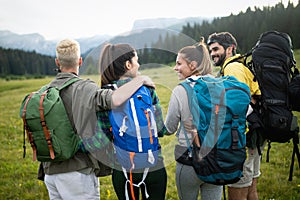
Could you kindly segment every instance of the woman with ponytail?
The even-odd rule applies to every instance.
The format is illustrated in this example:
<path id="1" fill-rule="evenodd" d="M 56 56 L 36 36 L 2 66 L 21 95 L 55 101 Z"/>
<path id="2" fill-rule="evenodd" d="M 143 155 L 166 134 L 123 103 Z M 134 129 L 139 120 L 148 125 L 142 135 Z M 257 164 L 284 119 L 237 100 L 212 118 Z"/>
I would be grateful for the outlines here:
<path id="1" fill-rule="evenodd" d="M 187 143 L 191 144 L 193 141 L 198 143 L 195 137 L 197 133 L 192 124 L 190 109 L 188 103 L 188 99 L 186 91 L 183 86 L 179 84 L 173 90 L 170 100 L 165 125 L 167 129 L 168 133 L 172 134 L 176 133 L 178 139 L 178 143 L 175 147 L 176 171 L 176 183 L 178 194 L 180 200 L 197 200 L 200 192 L 201 199 L 210 200 L 220 200 L 222 195 L 222 186 L 213 185 L 204 182 L 199 179 L 193 167 L 187 150 L 188 148 Z M 202 76 L 212 76 L 212 65 L 208 51 L 202 39 L 199 44 L 192 46 L 187 46 L 178 51 L 175 68 L 173 69 L 177 72 L 179 80 L 184 80 L 188 78 L 197 79 Z"/>
<path id="2" fill-rule="evenodd" d="M 159 148 L 159 153 L 157 164 L 150 168 L 145 179 L 145 174 L 143 169 L 133 169 L 132 173 L 127 171 L 123 171 L 122 166 L 117 162 L 113 170 L 112 179 L 114 188 L 119 200 L 131 199 L 135 200 L 139 200 L 140 188 L 141 188 L 142 199 L 153 200 L 164 200 L 166 191 L 167 177 L 166 171 L 164 165 L 163 158 L 160 151 L 160 145 Z M 117 88 L 129 82 L 139 74 L 138 70 L 140 66 L 138 62 L 138 58 L 136 50 L 128 44 L 106 44 L 103 48 L 100 57 L 99 64 L 101 76 L 101 84 L 103 88 Z M 148 87 L 151 95 L 155 118 L 158 137 L 162 137 L 166 132 L 159 100 L 154 88 Z M 108 112 L 101 112 L 99 118 L 99 125 L 106 130 L 110 127 L 110 123 L 108 115 Z M 130 180 L 130 184 L 126 184 L 129 182 Z"/>

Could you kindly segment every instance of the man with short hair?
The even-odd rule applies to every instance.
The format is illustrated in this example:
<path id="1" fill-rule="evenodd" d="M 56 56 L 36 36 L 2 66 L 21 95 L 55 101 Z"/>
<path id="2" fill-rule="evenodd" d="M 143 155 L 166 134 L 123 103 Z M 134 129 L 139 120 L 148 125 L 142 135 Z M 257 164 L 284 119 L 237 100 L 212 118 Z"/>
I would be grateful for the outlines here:
<path id="1" fill-rule="evenodd" d="M 241 56 L 237 53 L 236 55 L 237 43 L 236 39 L 228 32 L 222 32 L 218 33 L 214 33 L 209 36 L 207 42 L 212 60 L 215 66 L 220 66 L 219 76 L 226 76 L 228 75 L 233 76 L 243 83 L 247 84 L 250 89 L 250 92 L 252 96 L 252 102 L 255 103 L 255 97 L 261 94 L 259 89 L 258 82 L 254 82 L 253 79 L 254 77 L 250 70 L 240 61 L 237 59 Z M 228 185 L 228 196 L 229 200 L 258 200 L 258 195 L 256 187 L 257 183 L 257 179 L 260 175 L 260 156 L 258 152 L 257 145 L 253 144 L 249 145 L 247 140 L 247 158 L 244 164 L 243 171 L 243 177 L 236 183 Z"/>
<path id="2" fill-rule="evenodd" d="M 61 96 L 74 129 L 83 139 L 91 136 L 95 133 L 95 129 L 97 125 L 97 119 L 96 112 L 110 109 L 119 106 L 124 102 L 140 87 L 144 84 L 153 86 L 152 82 L 148 77 L 140 76 L 114 91 L 107 89 L 100 89 L 96 83 L 90 80 L 81 79 L 61 91 Z M 99 181 L 94 172 L 98 168 L 97 163 L 91 154 L 79 150 L 71 159 L 60 162 L 43 162 L 43 167 L 45 174 L 44 180 L 49 193 L 50 199 L 100 199 Z M 59 69 L 59 72 L 54 80 L 48 85 L 59 87 L 71 79 L 78 77 L 79 69 L 82 63 L 82 58 L 80 55 L 80 46 L 77 41 L 70 39 L 64 39 L 57 44 L 56 51 L 56 57 L 55 62 Z"/>

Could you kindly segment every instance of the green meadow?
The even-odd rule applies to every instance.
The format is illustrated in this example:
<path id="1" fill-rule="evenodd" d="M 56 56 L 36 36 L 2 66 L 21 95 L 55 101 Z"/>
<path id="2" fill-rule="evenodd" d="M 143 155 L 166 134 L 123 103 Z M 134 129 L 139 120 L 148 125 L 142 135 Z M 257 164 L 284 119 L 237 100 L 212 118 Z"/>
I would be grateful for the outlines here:
<path id="1" fill-rule="evenodd" d="M 26 143 L 27 150 L 25 159 L 23 156 L 23 124 L 22 120 L 19 116 L 19 110 L 21 102 L 26 94 L 38 89 L 43 85 L 49 82 L 54 77 L 42 78 L 44 79 L 16 80 L 10 81 L 0 80 L 0 133 L 1 137 L 0 142 L 0 199 L 20 199 L 24 200 L 35 199 L 49 199 L 46 188 L 43 182 L 37 179 L 38 162 L 32 162 L 32 153 L 30 145 Z M 270 162 L 266 164 L 266 147 L 262 157 L 261 176 L 258 182 L 258 190 L 260 199 L 273 200 L 296 200 L 300 199 L 300 172 L 297 158 L 294 166 L 293 181 L 288 181 L 292 150 L 292 143 L 279 144 L 277 143 L 272 143 L 272 147 L 270 153 Z M 162 105 L 164 116 L 167 112 L 168 103 L 173 88 L 178 84 L 177 75 L 171 67 L 165 67 L 161 68 L 141 71 L 142 74 L 150 76 L 156 84 L 156 88 Z M 173 155 L 173 150 L 176 143 L 176 138 L 173 134 L 172 136 L 166 136 L 160 139 L 165 160 L 168 177 L 167 191 L 166 200 L 178 200 L 175 182 L 175 163 Z M 111 177 L 101 177 L 100 182 L 101 200 L 111 199 L 117 199 L 111 183 Z M 97 76 L 82 77 L 89 78 L 98 83 L 100 78 Z M 298 50 L 297 56 L 300 54 Z"/>

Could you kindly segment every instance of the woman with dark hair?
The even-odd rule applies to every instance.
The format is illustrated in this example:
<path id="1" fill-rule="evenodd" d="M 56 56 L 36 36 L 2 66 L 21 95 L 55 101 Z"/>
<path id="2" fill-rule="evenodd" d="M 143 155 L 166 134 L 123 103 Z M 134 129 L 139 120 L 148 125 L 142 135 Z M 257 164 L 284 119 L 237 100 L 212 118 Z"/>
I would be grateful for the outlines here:
<path id="1" fill-rule="evenodd" d="M 113 168 L 112 180 L 115 191 L 119 200 L 128 199 L 139 199 L 140 187 L 141 189 L 142 199 L 163 200 L 165 199 L 167 176 L 159 144 L 158 145 L 158 158 L 156 164 L 149 168 L 147 175 L 145 175 L 144 169 L 134 169 L 129 171 L 124 170 L 117 158 L 116 166 Z M 106 88 L 109 87 L 117 88 L 138 76 L 138 70 L 140 66 L 138 62 L 138 58 L 136 50 L 128 44 L 106 44 L 103 48 L 101 53 L 99 62 L 101 77 L 101 85 Z M 147 89 L 151 95 L 153 109 L 156 123 L 157 134 L 160 138 L 166 133 L 159 100 L 154 88 L 147 87 Z M 100 112 L 100 117 L 101 121 L 99 121 L 101 127 L 105 128 L 110 127 L 109 112 Z M 116 144 L 114 148 L 117 148 Z"/>

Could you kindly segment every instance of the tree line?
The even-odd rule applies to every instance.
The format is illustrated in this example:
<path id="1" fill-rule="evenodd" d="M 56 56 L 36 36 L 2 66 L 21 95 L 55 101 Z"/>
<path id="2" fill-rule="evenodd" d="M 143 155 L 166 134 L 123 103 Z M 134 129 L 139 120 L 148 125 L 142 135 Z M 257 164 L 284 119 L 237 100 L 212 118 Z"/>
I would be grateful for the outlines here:
<path id="1" fill-rule="evenodd" d="M 168 64 L 175 61 L 178 50 L 183 47 L 188 45 L 192 45 L 202 37 L 207 39 L 210 34 L 215 32 L 228 31 L 232 33 L 236 37 L 238 44 L 238 52 L 245 53 L 250 50 L 255 44 L 260 34 L 269 30 L 275 30 L 289 34 L 292 40 L 294 49 L 300 49 L 300 0 L 296 6 L 289 2 L 286 7 L 281 2 L 272 7 L 265 7 L 261 8 L 255 7 L 253 11 L 250 7 L 244 12 L 240 12 L 239 14 L 216 18 L 211 21 L 204 21 L 200 23 L 196 23 L 192 24 L 188 23 L 183 27 L 181 33 L 174 35 L 167 34 L 158 38 L 157 42 L 152 43 L 149 47 L 146 44 L 143 49 L 138 49 L 139 60 L 141 64 L 147 64 L 146 67 L 157 67 L 163 64 Z M 28 74 L 39 75 L 55 75 L 54 69 L 55 67 L 54 58 L 50 56 L 41 55 L 34 52 L 27 52 L 20 50 L 6 49 L 0 48 L 0 76 L 13 75 L 24 75 Z M 84 73 L 94 73 L 99 70 L 88 69 Z"/>
<path id="2" fill-rule="evenodd" d="M 200 38 L 200 36 L 204 36 L 206 38 L 213 32 L 229 31 L 236 37 L 239 47 L 239 51 L 245 52 L 251 49 L 256 43 L 260 34 L 266 31 L 271 30 L 275 30 L 289 34 L 292 40 L 295 49 L 300 49 L 300 4 L 300 0 L 296 6 L 289 2 L 286 9 L 282 3 L 278 3 L 273 7 L 264 7 L 262 9 L 255 7 L 253 12 L 249 7 L 244 14 L 242 11 L 239 15 L 231 15 L 226 17 L 215 19 L 210 23 L 204 22 L 201 24 L 195 24 L 192 26 L 188 24 L 184 26 L 182 32 L 194 38 Z"/>
<path id="3" fill-rule="evenodd" d="M 225 17 L 215 18 L 212 22 L 204 21 L 201 23 L 196 23 L 192 24 L 188 23 L 183 27 L 180 34 L 171 36 L 168 35 L 164 38 L 160 38 L 156 43 L 152 44 L 151 52 L 153 53 L 149 55 L 149 50 L 140 50 L 139 55 L 141 63 L 167 63 L 175 61 L 176 54 L 180 48 L 189 45 L 193 45 L 194 43 L 187 39 L 182 39 L 184 35 L 189 37 L 195 41 L 199 41 L 202 36 L 206 41 L 210 34 L 217 32 L 228 31 L 234 35 L 238 44 L 238 53 L 245 53 L 251 50 L 255 45 L 261 33 L 270 30 L 275 30 L 289 34 L 292 40 L 293 45 L 293 49 L 300 49 L 300 0 L 299 0 L 297 5 L 293 5 L 290 1 L 286 7 L 281 2 L 272 7 L 265 7 L 261 8 L 255 7 L 253 11 L 250 7 L 244 12 L 241 12 L 237 15 L 232 15 Z M 170 52 L 175 52 L 175 55 L 170 56 Z M 160 47 L 165 47 L 163 52 Z"/>
<path id="4" fill-rule="evenodd" d="M 42 55 L 35 52 L 35 51 L 31 52 L 21 51 L 23 50 L 9 49 L 5 49 L 0 47 L 0 77 L 4 77 L 8 75 L 54 75 L 55 73 L 54 69 L 56 68 L 55 65 L 54 57 Z"/>

